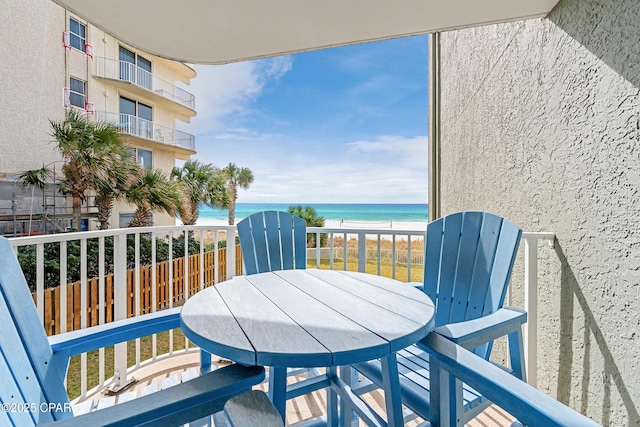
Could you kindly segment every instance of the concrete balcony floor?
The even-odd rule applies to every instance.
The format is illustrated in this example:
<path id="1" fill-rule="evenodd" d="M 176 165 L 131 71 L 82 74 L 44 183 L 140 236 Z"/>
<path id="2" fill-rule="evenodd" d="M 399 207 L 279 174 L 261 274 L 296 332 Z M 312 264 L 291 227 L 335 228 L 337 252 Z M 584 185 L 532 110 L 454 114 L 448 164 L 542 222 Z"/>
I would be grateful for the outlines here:
<path id="1" fill-rule="evenodd" d="M 136 390 L 138 396 L 144 387 L 156 383 L 160 389 L 163 379 L 173 377 L 181 380 L 183 373 L 190 369 L 199 367 L 199 353 L 195 352 L 172 357 L 147 365 L 130 373 L 137 381 L 120 394 Z M 287 402 L 287 425 L 291 425 L 323 415 L 326 407 L 326 401 L 325 392 L 321 390 L 308 395 L 302 396 Z M 510 426 L 515 419 L 494 404 L 466 425 L 472 427 L 501 427 Z M 364 396 L 365 401 L 378 413 L 384 414 L 384 397 L 382 392 L 374 391 Z M 100 392 L 93 395 L 88 395 L 77 403 L 80 404 L 90 399 L 95 402 L 104 397 L 104 393 Z M 219 367 L 226 366 L 228 362 L 213 356 L 213 364 Z M 416 419 L 406 425 L 410 427 L 416 426 L 421 423 L 422 419 Z M 267 384 L 263 384 L 258 387 L 266 392 Z"/>

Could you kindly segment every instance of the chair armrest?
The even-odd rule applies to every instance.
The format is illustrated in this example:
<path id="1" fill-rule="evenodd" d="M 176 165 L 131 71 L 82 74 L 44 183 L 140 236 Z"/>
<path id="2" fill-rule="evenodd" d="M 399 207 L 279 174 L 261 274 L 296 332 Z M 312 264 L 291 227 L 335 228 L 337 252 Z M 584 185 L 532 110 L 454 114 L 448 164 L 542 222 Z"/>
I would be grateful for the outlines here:
<path id="1" fill-rule="evenodd" d="M 413 287 L 422 291 L 424 291 L 424 283 L 422 282 L 407 282 L 408 285 L 413 286 Z"/>
<path id="2" fill-rule="evenodd" d="M 435 332 L 468 349 L 487 343 L 495 339 L 509 334 L 519 329 L 521 325 L 527 321 L 527 313 L 520 309 L 512 307 L 504 307 L 489 315 L 477 319 L 456 323 L 448 324 L 434 329 Z"/>
<path id="3" fill-rule="evenodd" d="M 56 427 L 83 426 L 121 426 L 125 427 L 147 425 L 181 425 L 188 422 L 193 421 L 223 410 L 225 403 L 232 397 L 250 389 L 254 385 L 259 384 L 265 377 L 264 367 L 255 366 L 247 367 L 235 364 L 217 370 L 164 390 L 117 405 L 80 416 L 59 421 L 51 425 Z"/>
<path id="4" fill-rule="evenodd" d="M 285 427 L 282 418 L 264 392 L 256 390 L 252 390 L 241 394 L 230 399 L 225 405 L 224 410 L 227 422 L 232 427 L 250 427 L 259 425 L 262 427 Z"/>
<path id="5" fill-rule="evenodd" d="M 61 355 L 70 356 L 93 350 L 160 332 L 180 327 L 180 307 L 156 312 L 86 328 L 49 337 L 49 342 L 54 353 Z"/>
<path id="6" fill-rule="evenodd" d="M 512 415 L 516 416 L 523 424 L 531 426 L 599 426 L 595 422 L 578 413 L 547 395 L 474 354 L 435 333 L 431 333 L 422 341 L 425 349 L 430 355 L 430 362 L 438 365 L 461 381 L 469 385 L 492 402 Z M 440 372 L 436 379 L 432 376 L 432 390 L 437 388 L 437 380 L 443 384 L 448 384 L 448 379 Z M 440 393 L 440 398 L 447 402 L 449 398 L 448 393 Z M 432 407 L 436 406 L 440 402 L 433 402 Z M 441 417 L 450 415 L 441 412 Z"/>

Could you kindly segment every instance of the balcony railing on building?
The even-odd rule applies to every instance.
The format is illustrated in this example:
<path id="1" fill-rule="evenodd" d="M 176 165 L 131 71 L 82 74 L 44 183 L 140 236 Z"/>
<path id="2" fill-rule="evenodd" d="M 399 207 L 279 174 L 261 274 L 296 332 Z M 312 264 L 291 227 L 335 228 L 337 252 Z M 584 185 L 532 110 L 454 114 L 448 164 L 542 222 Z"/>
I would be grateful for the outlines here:
<path id="1" fill-rule="evenodd" d="M 200 290 L 242 273 L 242 262 L 238 246 L 225 243 L 235 241 L 236 227 L 188 226 L 119 229 L 18 238 L 10 240 L 20 258 L 43 325 L 48 334 L 55 334 L 138 315 L 178 305 Z M 415 231 L 312 228 L 307 231 L 315 236 L 316 247 L 308 250 L 308 267 L 360 271 L 397 278 L 402 281 L 422 281 L 422 248 L 424 232 Z M 168 357 L 198 350 L 177 333 L 170 332 L 168 350 L 159 351 L 156 339 L 152 340 L 151 358 L 142 361 L 141 340 L 128 344 L 136 349 L 133 363 L 127 363 L 127 343 L 116 345 L 114 375 L 110 379 L 103 349 L 97 358 L 98 381 L 90 384 L 87 375 L 87 354 L 80 356 L 76 373 L 81 382 L 74 396 L 83 396 L 125 379 L 117 374 L 131 371 Z M 513 278 L 524 285 L 524 308 L 529 312 L 529 321 L 525 326 L 525 348 L 527 356 L 528 381 L 535 386 L 536 376 L 537 253 L 540 240 L 554 241 L 552 233 L 523 233 L 524 278 Z M 382 246 L 392 246 L 389 251 Z"/>
<path id="2" fill-rule="evenodd" d="M 125 81 L 145 89 L 193 110 L 195 109 L 195 99 L 194 95 L 179 87 L 158 77 L 151 72 L 142 68 L 135 64 L 127 61 L 110 59 L 98 56 L 96 66 L 96 75 L 102 78 Z"/>
<path id="3" fill-rule="evenodd" d="M 98 111 L 95 116 L 99 120 L 114 123 L 121 133 L 150 140 L 156 142 L 168 145 L 175 146 L 195 151 L 195 136 L 166 126 L 160 125 L 156 123 L 133 115 Z"/>

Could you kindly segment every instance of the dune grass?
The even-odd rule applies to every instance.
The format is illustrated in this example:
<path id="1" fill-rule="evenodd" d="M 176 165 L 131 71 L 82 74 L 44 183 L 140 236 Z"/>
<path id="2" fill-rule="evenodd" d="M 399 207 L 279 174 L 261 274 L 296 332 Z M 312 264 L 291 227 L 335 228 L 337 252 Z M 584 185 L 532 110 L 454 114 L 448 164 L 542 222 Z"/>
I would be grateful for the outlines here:
<path id="1" fill-rule="evenodd" d="M 412 265 L 410 271 L 410 279 L 409 276 L 409 267 L 405 264 L 396 264 L 395 269 L 395 276 L 392 264 L 381 263 L 378 271 L 378 262 L 366 262 L 366 273 L 378 275 L 385 277 L 394 278 L 402 282 L 423 282 L 423 269 L 421 265 Z M 336 259 L 333 263 L 333 269 L 337 270 L 358 271 L 358 261 L 347 260 L 346 268 L 344 268 L 344 260 L 340 259 Z M 319 269 L 331 269 L 330 260 L 321 260 Z M 307 264 L 308 268 L 317 268 L 316 260 L 308 260 Z"/>

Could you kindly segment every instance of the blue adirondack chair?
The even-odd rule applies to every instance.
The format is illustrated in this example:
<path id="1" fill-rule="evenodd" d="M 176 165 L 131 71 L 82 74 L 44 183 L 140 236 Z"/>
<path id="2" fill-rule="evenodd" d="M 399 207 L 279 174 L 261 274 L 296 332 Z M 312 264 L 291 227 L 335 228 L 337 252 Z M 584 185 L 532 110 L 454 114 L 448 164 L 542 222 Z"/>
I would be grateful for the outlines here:
<path id="1" fill-rule="evenodd" d="M 237 226 L 245 269 L 247 275 L 279 270 L 296 269 L 306 269 L 306 224 L 304 220 L 286 212 L 270 211 L 265 211 L 253 214 L 239 222 Z"/>
<path id="2" fill-rule="evenodd" d="M 105 409 L 74 417 L 63 382 L 70 356 L 169 329 L 179 327 L 179 309 L 168 310 L 58 335 L 48 338 L 40 321 L 24 276 L 8 240 L 0 236 L 0 366 L 0 405 L 0 426 L 33 426 L 54 422 L 58 425 L 94 426 L 179 425 L 221 411 L 228 400 L 264 380 L 265 374 L 263 367 L 247 367 L 231 365 L 162 391 Z"/>
<path id="3" fill-rule="evenodd" d="M 439 219 L 427 225 L 425 248 L 424 289 L 436 306 L 435 331 L 486 360 L 490 357 L 493 339 L 508 335 L 511 373 L 521 379 L 525 378 L 521 326 L 526 320 L 526 313 L 519 309 L 502 307 L 521 236 L 521 230 L 509 221 L 493 214 L 482 212 L 460 212 Z M 397 359 L 403 404 L 421 417 L 429 419 L 430 386 L 429 359 L 428 353 L 418 343 L 397 353 Z M 490 405 L 489 401 L 466 384 L 455 402 L 457 414 L 464 414 L 465 423 Z M 353 387 L 357 393 L 363 393 L 382 384 L 380 361 L 374 361 L 355 365 L 356 370 L 371 380 L 373 384 L 361 383 Z"/>

